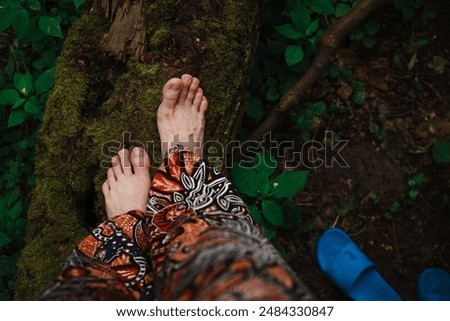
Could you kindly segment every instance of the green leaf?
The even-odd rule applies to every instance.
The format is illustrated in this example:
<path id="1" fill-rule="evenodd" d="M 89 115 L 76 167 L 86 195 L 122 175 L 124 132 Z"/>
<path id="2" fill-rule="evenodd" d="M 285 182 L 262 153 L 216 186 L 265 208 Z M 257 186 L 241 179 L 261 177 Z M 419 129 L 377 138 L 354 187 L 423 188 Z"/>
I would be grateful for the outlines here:
<path id="1" fill-rule="evenodd" d="M 14 104 L 13 103 L 12 109 L 15 109 L 23 105 L 26 101 L 27 100 L 23 98 L 19 98 L 19 100 L 18 98 Z"/>
<path id="2" fill-rule="evenodd" d="M 18 14 L 18 10 L 10 9 L 9 10 L 1 11 L 0 12 L 0 32 L 1 32 L 7 29 L 16 19 Z"/>
<path id="3" fill-rule="evenodd" d="M 19 218 L 23 212 L 23 207 L 22 200 L 18 200 L 7 212 L 7 214 L 11 219 L 15 220 Z"/>
<path id="4" fill-rule="evenodd" d="M 28 6 L 31 10 L 36 11 L 41 11 L 41 3 L 37 0 L 28 0 Z"/>
<path id="5" fill-rule="evenodd" d="M 263 104 L 261 100 L 255 97 L 251 97 L 247 99 L 247 107 L 245 111 L 248 116 L 252 119 L 256 121 L 258 121 L 263 117 L 264 113 L 264 109 Z"/>
<path id="6" fill-rule="evenodd" d="M 17 90 L 22 94 L 26 96 L 28 96 L 30 93 L 32 89 L 33 82 L 32 77 L 30 73 L 21 74 L 19 73 L 15 73 L 13 79 L 14 77 L 14 83 Z"/>
<path id="7" fill-rule="evenodd" d="M 291 45 L 286 48 L 285 53 L 285 58 L 288 65 L 293 65 L 301 61 L 304 57 L 304 53 L 300 45 Z"/>
<path id="8" fill-rule="evenodd" d="M 284 226 L 284 220 L 282 207 L 276 202 L 274 201 L 266 199 L 262 201 L 262 211 L 265 218 L 272 224 L 278 226 Z"/>
<path id="9" fill-rule="evenodd" d="M 17 12 L 17 17 L 13 23 L 12 24 L 14 31 L 19 39 L 23 37 L 26 33 L 28 29 L 29 21 L 29 15 L 27 10 L 23 9 L 19 9 Z"/>
<path id="10" fill-rule="evenodd" d="M 12 89 L 6 89 L 1 91 L 0 92 L 0 104 L 7 105 L 11 105 L 15 103 L 19 98 L 20 97 L 18 92 L 16 90 Z"/>
<path id="11" fill-rule="evenodd" d="M 80 6 L 81 6 L 87 1 L 85 0 L 74 0 L 74 3 L 77 10 Z"/>
<path id="12" fill-rule="evenodd" d="M 356 29 L 351 32 L 350 37 L 351 40 L 355 40 L 359 41 L 362 40 L 365 34 L 363 30 L 359 28 Z"/>
<path id="13" fill-rule="evenodd" d="M 255 197 L 262 194 L 262 189 L 264 185 L 268 185 L 268 178 L 263 177 L 262 178 L 254 168 L 239 166 L 236 162 L 233 166 L 231 174 L 232 174 L 233 182 L 237 189 L 241 192 L 251 197 Z"/>
<path id="14" fill-rule="evenodd" d="M 284 227 L 289 228 L 291 228 L 299 224 L 302 218 L 302 215 L 300 207 L 294 202 L 293 201 L 289 201 L 284 204 L 283 208 L 284 220 L 285 222 Z"/>
<path id="15" fill-rule="evenodd" d="M 294 196 L 295 194 L 305 186 L 307 180 L 308 172 L 304 171 L 288 171 L 282 173 L 274 178 L 271 182 L 273 192 L 271 194 L 272 197 L 278 198 L 282 198 Z"/>
<path id="16" fill-rule="evenodd" d="M 6 233 L 0 232 L 0 249 L 1 249 L 7 245 L 12 241 L 11 239 Z"/>
<path id="17" fill-rule="evenodd" d="M 380 24 L 380 23 L 374 21 L 370 21 L 365 24 L 364 28 L 367 34 L 371 35 L 375 35 L 379 30 L 381 25 Z"/>
<path id="18" fill-rule="evenodd" d="M 308 27 L 306 30 L 306 36 L 310 36 L 311 35 L 315 32 L 316 32 L 319 26 L 319 19 L 315 19 Z"/>
<path id="19" fill-rule="evenodd" d="M 257 153 L 256 156 L 254 164 L 255 164 L 255 169 L 260 176 L 267 177 L 267 178 L 274 173 L 277 167 L 277 162 L 275 158 L 268 152 L 263 153 Z"/>
<path id="20" fill-rule="evenodd" d="M 408 193 L 408 197 L 413 200 L 414 200 L 418 197 L 419 193 L 419 191 L 415 190 L 409 190 Z"/>
<path id="21" fill-rule="evenodd" d="M 20 109 L 16 109 L 11 112 L 11 113 L 8 120 L 8 128 L 18 125 L 22 123 L 23 123 L 27 116 L 27 114 L 24 110 Z"/>
<path id="22" fill-rule="evenodd" d="M 326 112 L 326 105 L 324 101 L 320 101 L 316 103 L 315 102 L 312 106 L 312 110 L 313 109 L 315 114 L 319 116 Z"/>
<path id="23" fill-rule="evenodd" d="M 1 255 L 0 258 L 0 276 L 6 276 L 15 274 L 16 270 L 16 264 L 13 258 L 5 256 L 6 255 Z"/>
<path id="24" fill-rule="evenodd" d="M 415 12 L 415 10 L 413 8 L 409 7 L 404 7 L 402 10 L 403 19 L 405 22 L 412 18 L 414 16 Z"/>
<path id="25" fill-rule="evenodd" d="M 438 140 L 432 149 L 432 155 L 434 160 L 438 163 L 447 164 L 445 163 L 450 163 L 450 142 L 443 140 Z"/>
<path id="26" fill-rule="evenodd" d="M 365 91 L 363 90 L 362 90 L 355 92 L 353 95 L 353 100 L 356 105 L 362 106 L 364 104 L 365 100 Z"/>
<path id="27" fill-rule="evenodd" d="M 408 179 L 408 185 L 411 187 L 418 186 L 424 183 L 425 179 L 425 175 L 421 173 L 418 173 Z"/>
<path id="28" fill-rule="evenodd" d="M 334 15 L 335 11 L 334 7 L 333 0 L 316 0 L 311 4 L 310 9 L 313 11 L 319 14 L 326 15 Z"/>
<path id="29" fill-rule="evenodd" d="M 51 68 L 39 76 L 35 83 L 36 93 L 38 94 L 49 91 L 53 83 L 54 79 L 54 68 Z"/>
<path id="30" fill-rule="evenodd" d="M 34 114 L 39 112 L 42 110 L 42 106 L 39 102 L 35 96 L 31 97 L 30 98 L 27 102 L 26 102 L 24 107 L 25 111 L 29 113 L 30 114 Z"/>
<path id="31" fill-rule="evenodd" d="M 263 220 L 259 211 L 256 206 L 257 205 L 250 204 L 252 205 L 248 205 L 248 209 L 250 212 L 252 217 L 253 217 L 257 224 L 262 225 L 263 225 Z"/>
<path id="32" fill-rule="evenodd" d="M 336 6 L 335 11 L 335 17 L 338 18 L 339 18 L 345 15 L 351 11 L 352 9 L 348 4 L 340 3 L 339 2 Z"/>
<path id="33" fill-rule="evenodd" d="M 16 186 L 16 187 L 8 192 L 0 198 L 0 202 L 2 205 L 2 207 L 0 207 L 0 211 L 6 210 L 6 208 L 10 208 L 11 206 L 11 204 L 13 204 L 17 201 L 18 201 L 21 195 L 20 189 Z"/>
<path id="34" fill-rule="evenodd" d="M 275 226 L 269 223 L 265 223 L 267 224 L 262 225 L 262 231 L 266 238 L 270 240 L 272 240 L 276 237 L 277 231 Z"/>
<path id="35" fill-rule="evenodd" d="M 364 47 L 368 48 L 372 48 L 375 44 L 376 43 L 376 39 L 373 36 L 369 35 L 365 35 L 362 42 L 364 46 Z"/>
<path id="36" fill-rule="evenodd" d="M 310 14 L 308 10 L 301 1 L 297 1 L 290 15 L 292 23 L 301 31 L 305 33 L 309 26 L 311 22 L 311 18 Z"/>
<path id="37" fill-rule="evenodd" d="M 277 26 L 275 28 L 279 33 L 285 37 L 290 39 L 297 40 L 302 38 L 302 34 L 300 30 L 297 29 L 294 25 L 290 24 L 283 24 L 285 25 Z"/>
<path id="38" fill-rule="evenodd" d="M 63 38 L 61 31 L 61 28 L 59 22 L 55 19 L 51 17 L 47 16 L 41 16 L 39 20 L 39 28 L 46 34 L 52 36 Z"/>
<path id="39" fill-rule="evenodd" d="M 269 88 L 266 93 L 266 99 L 270 101 L 278 101 L 281 96 L 279 92 L 276 88 Z"/>

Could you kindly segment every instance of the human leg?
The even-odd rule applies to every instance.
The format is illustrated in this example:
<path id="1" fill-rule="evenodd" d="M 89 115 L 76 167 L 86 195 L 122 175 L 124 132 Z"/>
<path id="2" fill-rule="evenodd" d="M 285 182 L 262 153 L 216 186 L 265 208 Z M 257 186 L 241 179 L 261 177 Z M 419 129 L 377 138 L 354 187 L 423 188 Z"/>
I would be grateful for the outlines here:
<path id="1" fill-rule="evenodd" d="M 187 127 L 183 120 L 174 116 L 158 118 L 158 128 L 164 128 L 165 132 L 161 136 L 163 145 L 165 139 L 172 148 L 153 178 L 147 211 L 152 213 L 152 219 L 147 232 L 151 240 L 150 253 L 154 265 L 156 297 L 160 299 L 179 300 L 227 300 L 231 299 L 254 300 L 307 299 L 311 297 L 306 287 L 296 277 L 272 245 L 261 234 L 255 225 L 245 204 L 230 182 L 215 169 L 201 159 L 199 153 L 192 153 L 191 146 L 201 146 L 203 142 L 205 112 L 207 108 L 207 102 L 204 98 L 197 79 L 185 74 L 181 79 L 169 81 L 163 91 L 163 105 L 159 108 L 169 112 L 173 115 L 189 115 L 189 122 L 199 125 Z M 175 138 L 181 132 L 185 133 L 181 136 L 194 138 L 188 147 L 172 145 L 178 143 Z M 166 151 L 162 146 L 162 153 Z"/>
<path id="2" fill-rule="evenodd" d="M 144 212 L 150 183 L 149 170 L 149 159 L 147 154 L 143 149 L 135 148 L 131 154 L 126 150 L 121 150 L 112 160 L 112 166 L 108 171 L 107 181 L 102 185 L 108 219 L 91 232 L 74 250 L 72 254 L 66 261 L 62 270 L 56 277 L 50 286 L 41 296 L 40 300 L 134 300 L 151 296 L 152 272 L 148 264 L 148 258 L 145 250 L 148 246 L 148 240 L 143 227 L 147 217 Z"/>

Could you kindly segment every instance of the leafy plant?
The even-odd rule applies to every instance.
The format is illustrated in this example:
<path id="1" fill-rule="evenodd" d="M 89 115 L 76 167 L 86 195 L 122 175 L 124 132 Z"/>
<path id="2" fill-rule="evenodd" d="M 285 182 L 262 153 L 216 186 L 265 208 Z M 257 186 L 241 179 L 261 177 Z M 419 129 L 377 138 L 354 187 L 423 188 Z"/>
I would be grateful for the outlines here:
<path id="1" fill-rule="evenodd" d="M 378 32 L 380 28 L 380 24 L 378 22 L 374 21 L 370 21 L 366 23 L 365 22 L 364 26 L 356 28 L 351 34 L 350 37 L 351 40 L 361 41 L 364 47 L 368 48 L 372 48 L 375 45 L 376 41 L 375 36 L 377 32 Z"/>
<path id="2" fill-rule="evenodd" d="M 291 198 L 300 190 L 305 186 L 308 173 L 305 171 L 284 171 L 276 176 L 277 163 L 273 156 L 268 153 L 258 153 L 249 166 L 243 166 L 235 163 L 232 169 L 232 180 L 239 192 L 246 195 L 248 207 L 253 217 L 260 226 L 267 237 L 272 238 L 276 236 L 276 227 L 282 227 L 289 228 L 299 223 L 301 219 L 301 212 L 298 206 Z"/>
<path id="3" fill-rule="evenodd" d="M 77 17 L 85 0 L 64 0 L 49 2 L 38 0 L 3 0 L 0 4 L 0 48 L 2 59 L 0 74 L 0 154 L 2 158 L 0 165 L 0 241 L 0 300 L 8 300 L 12 298 L 14 290 L 14 278 L 16 271 L 16 263 L 22 246 L 26 223 L 26 212 L 29 205 L 29 195 L 35 181 L 34 168 L 34 146 L 39 125 L 43 117 L 44 106 L 53 82 L 54 68 L 67 28 Z"/>
<path id="4" fill-rule="evenodd" d="M 393 217 L 396 213 L 400 212 L 401 208 L 401 206 L 400 202 L 396 202 L 392 203 L 388 210 L 384 215 L 385 218 L 389 219 L 389 220 L 393 218 Z"/>
<path id="5" fill-rule="evenodd" d="M 410 189 L 407 194 L 410 199 L 415 200 L 419 194 L 418 187 L 424 183 L 425 179 L 425 175 L 421 173 L 418 173 L 408 178 L 408 185 L 410 188 Z"/>
<path id="6" fill-rule="evenodd" d="M 256 49 L 250 83 L 247 89 L 246 96 L 247 107 L 245 125 L 249 126 L 256 125 L 281 97 L 290 89 L 306 70 L 317 52 L 318 41 L 327 28 L 327 15 L 338 19 L 348 13 L 358 4 L 360 0 L 342 0 L 338 1 L 326 0 L 300 0 L 284 1 L 268 0 L 266 5 L 265 20 L 261 32 L 260 41 Z M 353 87 L 352 101 L 359 106 L 365 102 L 365 92 L 364 83 L 354 79 L 349 68 L 334 66 L 335 72 L 333 77 L 344 79 Z M 320 116 L 325 115 L 326 110 L 322 113 L 311 113 L 311 103 L 302 103 L 302 110 L 296 117 L 296 123 L 301 132 L 304 139 L 309 139 L 307 132 L 311 130 L 311 121 L 316 122 Z M 377 22 L 368 22 L 354 32 L 353 37 L 363 41 L 366 46 L 373 45 L 375 41 L 374 37 L 380 26 Z M 324 73 L 324 77 L 333 73 Z"/>

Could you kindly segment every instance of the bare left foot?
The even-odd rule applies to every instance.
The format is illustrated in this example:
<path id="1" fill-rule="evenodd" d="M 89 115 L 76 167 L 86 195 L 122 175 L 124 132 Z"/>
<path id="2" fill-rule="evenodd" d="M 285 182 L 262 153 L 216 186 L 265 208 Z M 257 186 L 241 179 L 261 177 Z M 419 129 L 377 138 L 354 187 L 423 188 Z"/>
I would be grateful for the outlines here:
<path id="1" fill-rule="evenodd" d="M 200 80 L 188 74 L 184 74 L 181 78 L 173 78 L 168 81 L 162 90 L 163 98 L 157 112 L 157 124 L 161 142 L 161 149 L 163 157 L 170 148 L 180 144 L 187 148 L 196 155 L 201 157 L 201 153 L 203 145 L 205 124 L 205 115 L 208 105 L 207 98 L 203 95 L 203 91 L 200 87 Z"/>
<path id="2" fill-rule="evenodd" d="M 125 213 L 132 210 L 146 211 L 147 200 L 150 187 L 149 158 L 147 152 L 142 148 L 134 147 L 131 153 L 125 149 L 120 150 L 118 154 L 111 159 L 112 166 L 107 173 L 107 179 L 102 186 L 102 191 L 105 197 L 106 209 L 108 219 L 112 219 L 114 216 Z"/>

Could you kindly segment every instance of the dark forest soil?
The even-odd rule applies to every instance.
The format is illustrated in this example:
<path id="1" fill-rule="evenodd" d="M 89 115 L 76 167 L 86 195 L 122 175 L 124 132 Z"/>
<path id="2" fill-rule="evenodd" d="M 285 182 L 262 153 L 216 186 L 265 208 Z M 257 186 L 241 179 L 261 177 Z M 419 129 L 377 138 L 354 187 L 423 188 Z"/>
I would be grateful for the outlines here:
<path id="1" fill-rule="evenodd" d="M 346 296 L 320 271 L 315 258 L 316 242 L 325 229 L 331 226 L 342 228 L 376 264 L 378 269 L 404 300 L 417 300 L 416 287 L 418 274 L 425 268 L 440 267 L 450 272 L 450 165 L 436 164 L 431 155 L 431 148 L 438 139 L 450 139 L 450 66 L 446 65 L 442 73 L 435 63 L 438 56 L 450 61 L 450 10 L 447 2 L 430 1 L 427 5 L 437 13 L 437 17 L 425 24 L 419 17 L 405 23 L 398 23 L 403 19 L 396 9 L 388 9 L 374 16 L 374 20 L 382 23 L 374 48 L 367 49 L 355 43 L 349 43 L 338 53 L 335 63 L 348 65 L 352 70 L 354 77 L 365 82 L 366 103 L 359 107 L 346 101 L 345 84 L 322 79 L 311 94 L 311 98 L 318 97 L 345 107 L 338 113 L 330 113 L 315 130 L 314 139 L 321 141 L 326 130 L 331 131 L 348 141 L 341 154 L 350 167 L 319 168 L 310 172 L 307 188 L 297 196 L 297 200 L 303 211 L 303 226 L 279 234 L 276 244 L 286 250 L 286 258 L 300 277 L 310 288 L 319 300 L 347 300 Z M 419 195 L 413 200 L 406 195 L 411 189 L 407 179 L 418 173 L 425 175 L 425 182 L 417 188 Z M 421 39 L 427 39 L 427 44 L 416 51 L 412 44 Z M 399 211 L 391 213 L 392 219 L 385 215 L 394 203 L 400 204 Z M 294 131 L 278 134 L 278 139 L 292 137 Z M 417 60 L 412 68 L 407 67 L 415 51 Z"/>

